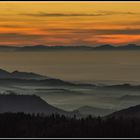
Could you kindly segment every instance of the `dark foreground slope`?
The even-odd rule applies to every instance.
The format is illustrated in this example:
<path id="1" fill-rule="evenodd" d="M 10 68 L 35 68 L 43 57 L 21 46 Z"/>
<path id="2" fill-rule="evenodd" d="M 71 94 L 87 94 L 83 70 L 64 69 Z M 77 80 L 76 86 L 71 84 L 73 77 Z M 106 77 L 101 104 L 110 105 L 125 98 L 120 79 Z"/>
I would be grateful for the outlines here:
<path id="1" fill-rule="evenodd" d="M 109 119 L 94 118 L 90 117 L 82 119 L 70 118 L 64 117 L 66 116 L 53 115 L 49 116 L 31 115 L 20 113 L 13 114 L 11 113 L 7 113 L 3 114 L 0 114 L 0 138 L 5 137 L 16 138 L 14 137 L 22 138 L 26 137 L 31 138 L 50 138 L 48 137 L 55 138 L 106 138 L 110 138 L 108 137 L 115 138 L 122 138 L 122 137 L 126 138 L 133 137 L 133 138 L 140 137 L 140 132 L 139 134 L 140 126 L 140 119 L 134 120 L 136 119 L 128 119 L 128 120 L 121 118 L 122 119 L 107 118 Z"/>
<path id="2" fill-rule="evenodd" d="M 139 129 L 140 131 L 140 117 L 137 113 L 140 112 L 139 105 L 119 112 L 124 112 L 128 110 L 124 115 L 112 115 L 112 114 L 107 117 L 94 117 L 94 118 L 90 116 L 85 118 L 77 117 L 74 113 L 76 112 L 67 112 L 52 106 L 47 103 L 39 97 L 35 95 L 19 95 L 11 94 L 9 95 L 0 95 L 0 138 L 10 137 L 11 138 L 16 138 L 14 137 L 22 138 L 26 137 L 31 138 L 50 138 L 48 137 L 55 138 L 94 138 L 120 138 L 122 137 L 127 138 L 131 137 L 136 138 L 140 137 Z M 125 117 L 130 115 L 131 113 L 131 117 Z M 113 114 L 119 114 L 117 112 Z"/>
<path id="3" fill-rule="evenodd" d="M 79 113 L 83 116 L 89 116 L 90 115 L 94 117 L 101 116 L 105 116 L 112 113 L 113 112 L 115 111 L 112 109 L 99 108 L 95 107 L 87 106 L 83 106 L 79 108 L 74 111 L 78 110 L 76 111 L 81 112 Z"/>
<path id="4" fill-rule="evenodd" d="M 140 105 L 135 105 L 137 106 L 133 106 L 119 111 L 113 113 L 106 117 L 111 117 L 118 118 L 122 117 L 127 119 L 128 118 L 132 118 L 139 119 L 140 117 Z"/>
<path id="5" fill-rule="evenodd" d="M 72 116 L 74 115 L 74 112 L 67 112 L 63 110 L 57 108 L 49 104 L 43 100 L 38 96 L 34 95 L 18 95 L 11 94 L 7 95 L 0 95 L 0 113 L 10 112 L 13 113 L 21 112 L 33 114 L 32 113 L 38 114 L 36 113 L 42 113 L 46 115 L 49 115 L 57 113 L 61 115 Z"/>

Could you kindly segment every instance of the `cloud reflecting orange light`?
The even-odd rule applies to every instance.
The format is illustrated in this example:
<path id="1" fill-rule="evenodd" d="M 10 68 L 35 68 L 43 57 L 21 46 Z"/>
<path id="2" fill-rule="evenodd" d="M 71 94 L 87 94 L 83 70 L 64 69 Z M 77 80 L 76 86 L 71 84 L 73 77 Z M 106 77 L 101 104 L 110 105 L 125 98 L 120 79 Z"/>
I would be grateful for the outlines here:
<path id="1" fill-rule="evenodd" d="M 0 44 L 10 45 L 11 44 L 22 46 L 23 45 L 43 44 L 46 45 L 94 45 L 107 43 L 110 44 L 122 44 L 126 43 L 135 42 L 140 44 L 140 18 L 140 2 L 136 3 L 114 2 L 107 2 L 103 4 L 99 2 L 93 2 L 75 3 L 65 2 L 61 3 L 55 2 L 42 2 L 38 3 L 32 2 L 28 3 L 24 2 L 20 3 L 0 2 L 1 13 L 0 18 Z"/>

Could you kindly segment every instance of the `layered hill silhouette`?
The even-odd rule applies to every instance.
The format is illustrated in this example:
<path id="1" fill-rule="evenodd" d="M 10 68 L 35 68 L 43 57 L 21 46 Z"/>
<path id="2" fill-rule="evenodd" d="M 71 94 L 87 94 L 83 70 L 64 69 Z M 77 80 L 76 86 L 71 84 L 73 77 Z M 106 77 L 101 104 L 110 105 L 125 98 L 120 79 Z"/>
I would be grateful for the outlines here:
<path id="1" fill-rule="evenodd" d="M 49 104 L 38 96 L 36 95 L 18 95 L 14 93 L 9 93 L 11 94 L 0 94 L 0 113 L 16 113 L 21 112 L 29 114 L 42 114 L 46 115 L 57 114 L 64 115 L 70 117 L 76 116 L 79 117 L 88 117 L 86 116 L 91 115 L 94 117 L 101 116 L 105 116 L 108 118 L 112 117 L 117 118 L 123 117 L 124 118 L 140 118 L 140 105 L 133 106 L 126 109 L 123 109 L 119 111 L 113 112 L 113 110 L 112 109 L 94 108 L 96 107 L 85 106 L 81 107 L 76 110 L 70 112 L 60 109 Z"/>
<path id="2" fill-rule="evenodd" d="M 23 72 L 17 71 L 9 72 L 5 70 L 1 69 L 0 70 L 0 79 L 32 79 L 41 80 L 49 78 L 47 76 L 43 76 L 35 73 L 29 72 Z"/>
<path id="3" fill-rule="evenodd" d="M 132 44 L 128 44 L 119 46 L 115 46 L 108 44 L 104 44 L 106 45 L 94 46 L 48 46 L 42 45 L 26 46 L 19 47 L 17 46 L 9 46 L 1 45 L 0 47 L 0 51 L 3 51 L 1 52 L 5 51 L 5 52 L 9 51 L 12 52 L 10 51 L 23 52 L 29 52 L 27 51 L 31 52 L 38 51 L 36 52 L 41 51 L 55 51 L 70 50 L 84 50 L 82 51 L 86 50 L 95 51 L 99 50 L 97 51 L 103 50 L 101 51 L 110 50 L 140 50 L 140 45 Z"/>
<path id="4" fill-rule="evenodd" d="M 36 86 L 35 85 L 41 86 L 41 85 L 43 86 L 48 85 L 53 86 L 57 85 L 56 86 L 62 85 L 67 86 L 79 86 L 92 87 L 96 85 L 86 84 L 77 84 L 70 82 L 59 79 L 54 78 L 46 76 L 31 72 L 22 72 L 15 70 L 17 71 L 9 72 L 5 70 L 1 69 L 0 70 L 0 84 L 3 85 L 15 84 L 18 85 L 23 84 L 32 85 Z"/>
<path id="5" fill-rule="evenodd" d="M 0 113 L 4 113 L 8 112 L 11 113 L 16 113 L 20 112 L 32 114 L 39 114 L 43 113 L 45 115 L 58 114 L 68 116 L 81 115 L 77 112 L 79 111 L 72 112 L 68 112 L 61 109 L 59 109 L 49 104 L 42 99 L 38 96 L 34 95 L 17 95 L 13 93 L 12 94 L 2 95 L 0 95 Z"/>
<path id="6" fill-rule="evenodd" d="M 127 90 L 131 91 L 129 90 L 134 91 L 139 91 L 140 89 L 140 85 L 132 85 L 128 83 L 124 83 L 124 84 L 110 85 L 106 85 L 101 87 L 104 89 L 108 89 L 112 90 L 110 89 L 121 90 Z"/>
<path id="7" fill-rule="evenodd" d="M 136 91 L 140 91 L 140 85 L 132 85 L 128 83 L 113 85 L 104 85 L 102 86 L 93 84 L 81 83 L 74 83 L 67 81 L 66 81 L 59 79 L 53 78 L 48 76 L 42 75 L 32 72 L 22 72 L 17 70 L 12 72 L 8 72 L 7 70 L 0 69 L 0 84 L 12 84 L 10 83 L 17 84 L 25 84 L 41 85 L 45 86 L 46 85 L 53 85 L 51 86 L 57 85 L 57 86 L 61 85 L 68 86 L 75 86 L 92 88 L 108 90 L 127 90 Z"/>
<path id="8" fill-rule="evenodd" d="M 32 85 L 37 86 L 35 85 L 42 86 L 48 85 L 53 86 L 58 85 L 56 86 L 63 85 L 76 85 L 70 82 L 64 81 L 59 79 L 51 78 L 47 76 L 45 76 L 31 72 L 23 72 L 17 71 L 9 72 L 5 70 L 1 69 L 0 70 L 0 85 L 8 85 L 6 86 L 14 84 L 17 85 Z"/>
<path id="9" fill-rule="evenodd" d="M 135 105 L 137 106 L 128 107 L 130 108 L 123 109 L 119 111 L 117 111 L 107 116 L 108 117 L 121 118 L 121 117 L 124 118 L 135 118 L 140 119 L 140 105 Z"/>
<path id="10" fill-rule="evenodd" d="M 83 106 L 79 108 L 78 107 L 77 111 L 80 112 L 81 115 L 83 116 L 87 116 L 91 115 L 92 117 L 105 116 L 109 114 L 110 114 L 116 110 L 110 109 L 100 108 L 88 106 Z"/>
<path id="11" fill-rule="evenodd" d="M 126 101 L 140 101 L 140 96 L 136 95 L 125 95 L 121 97 L 120 96 L 119 100 Z"/>

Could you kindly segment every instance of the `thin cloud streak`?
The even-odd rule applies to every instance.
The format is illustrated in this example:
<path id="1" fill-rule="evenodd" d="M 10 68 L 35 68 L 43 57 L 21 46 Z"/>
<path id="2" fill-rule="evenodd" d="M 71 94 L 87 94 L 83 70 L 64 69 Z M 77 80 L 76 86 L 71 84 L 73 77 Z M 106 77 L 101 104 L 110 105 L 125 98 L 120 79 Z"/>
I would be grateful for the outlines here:
<path id="1" fill-rule="evenodd" d="M 86 17 L 90 16 L 88 17 L 92 16 L 90 17 L 95 16 L 102 16 L 117 15 L 123 15 L 121 14 L 126 15 L 136 15 L 140 14 L 140 13 L 128 12 L 121 12 L 107 11 L 97 11 L 97 12 L 90 14 L 86 13 L 88 14 L 84 13 L 86 14 L 74 13 L 47 13 L 43 12 L 35 13 L 23 13 L 19 15 L 23 15 L 25 16 L 40 17 L 85 17 L 88 16 Z"/>
<path id="2" fill-rule="evenodd" d="M 85 34 L 97 34 L 95 35 L 102 34 L 100 35 L 109 34 L 116 34 L 114 35 L 119 34 L 135 35 L 140 34 L 140 28 L 136 29 L 125 28 L 123 29 L 72 29 L 60 28 L 56 28 L 54 29 L 45 29 L 43 30 L 55 33 L 61 33 L 59 34 L 64 33 L 70 33 Z"/>

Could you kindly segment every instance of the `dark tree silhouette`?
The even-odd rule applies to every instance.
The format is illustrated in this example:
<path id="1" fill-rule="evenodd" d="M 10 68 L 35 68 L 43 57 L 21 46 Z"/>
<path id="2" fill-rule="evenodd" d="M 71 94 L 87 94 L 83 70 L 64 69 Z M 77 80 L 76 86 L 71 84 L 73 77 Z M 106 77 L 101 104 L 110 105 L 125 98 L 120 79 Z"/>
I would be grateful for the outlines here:
<path id="1" fill-rule="evenodd" d="M 66 117 L 62 115 L 63 116 L 61 116 L 57 114 L 53 114 L 49 116 L 46 116 L 42 114 L 35 114 L 13 113 L 3 113 L 5 114 L 0 114 L 0 136 L 1 138 L 8 137 L 12 138 L 14 137 L 23 138 L 27 137 L 34 138 L 42 137 L 43 138 L 47 138 L 51 137 L 56 138 L 65 138 L 63 137 L 70 138 L 83 138 L 87 137 L 91 138 L 102 137 L 115 137 L 113 138 L 122 137 L 140 137 L 140 132 L 139 134 L 140 126 L 140 119 L 125 119 L 121 117 L 117 119 L 113 117 L 105 119 L 100 117 L 94 118 L 90 116 L 86 118 L 76 119 L 75 117 L 71 118 Z"/>

